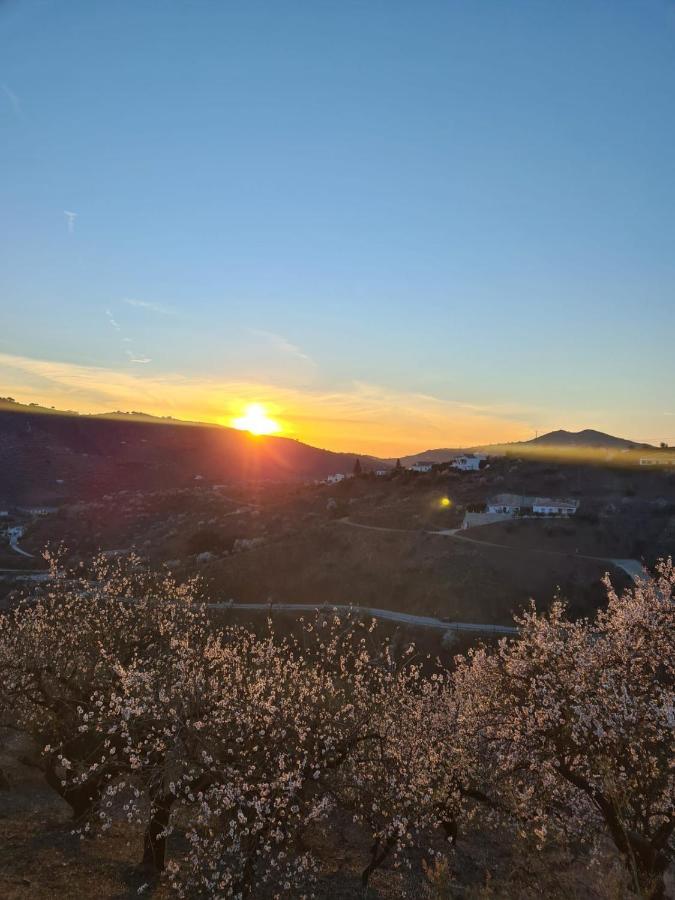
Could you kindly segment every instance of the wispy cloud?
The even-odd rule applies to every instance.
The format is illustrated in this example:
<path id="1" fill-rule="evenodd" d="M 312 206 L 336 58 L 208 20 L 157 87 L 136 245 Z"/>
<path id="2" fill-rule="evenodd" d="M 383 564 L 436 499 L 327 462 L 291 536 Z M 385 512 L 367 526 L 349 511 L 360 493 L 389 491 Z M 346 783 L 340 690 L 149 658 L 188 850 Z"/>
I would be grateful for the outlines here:
<path id="1" fill-rule="evenodd" d="M 121 327 L 114 317 L 110 309 L 106 309 L 105 312 L 107 318 L 110 324 L 117 332 L 121 332 Z"/>
<path id="2" fill-rule="evenodd" d="M 294 344 L 282 335 L 264 330 L 256 329 L 249 329 L 250 333 L 268 342 L 277 352 L 308 362 L 313 362 L 310 357 Z"/>
<path id="3" fill-rule="evenodd" d="M 111 309 L 107 308 L 105 313 L 110 325 L 119 334 L 121 343 L 126 346 L 124 348 L 124 353 L 131 363 L 136 364 L 146 364 L 152 362 L 152 359 L 146 355 L 134 351 L 131 346 L 134 340 L 131 337 L 121 334 L 122 330 L 121 326 L 115 318 Z"/>
<path id="4" fill-rule="evenodd" d="M 176 311 L 164 305 L 159 303 L 131 298 L 124 298 L 123 302 L 130 306 L 147 310 L 165 316 L 173 316 L 177 315 Z"/>
<path id="5" fill-rule="evenodd" d="M 130 350 L 125 350 L 126 354 L 129 358 L 131 363 L 138 364 L 146 364 L 151 362 L 153 360 L 151 358 L 144 356 L 139 356 L 135 354 Z"/>
<path id="6" fill-rule="evenodd" d="M 67 223 L 68 232 L 73 235 L 75 228 L 75 222 L 79 214 L 68 210 L 64 210 L 64 215 L 66 219 Z"/>
<path id="7" fill-rule="evenodd" d="M 17 117 L 21 117 L 22 113 L 22 107 L 20 99 L 16 94 L 5 82 L 0 85 L 2 92 L 9 102 L 12 108 L 14 113 Z"/>

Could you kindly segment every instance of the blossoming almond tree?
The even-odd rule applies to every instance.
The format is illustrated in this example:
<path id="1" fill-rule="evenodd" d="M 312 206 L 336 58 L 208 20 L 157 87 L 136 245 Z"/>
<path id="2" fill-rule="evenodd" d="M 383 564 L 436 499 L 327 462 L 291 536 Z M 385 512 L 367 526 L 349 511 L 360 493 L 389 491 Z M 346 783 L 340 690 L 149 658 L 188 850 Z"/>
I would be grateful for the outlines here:
<path id="1" fill-rule="evenodd" d="M 448 718 L 438 716 L 440 704 L 448 708 L 444 694 L 447 687 L 447 676 L 423 677 L 421 661 L 414 658 L 412 646 L 404 652 L 402 661 L 396 661 L 386 644 L 380 658 L 374 661 L 373 712 L 370 735 L 356 747 L 334 779 L 333 786 L 339 805 L 351 812 L 354 820 L 366 828 L 371 843 L 369 860 L 362 873 L 362 883 L 365 889 L 373 872 L 392 855 L 395 867 L 405 860 L 405 851 L 419 840 L 422 833 L 449 820 L 447 810 L 456 806 L 454 785 L 444 780 L 449 768 L 440 764 L 435 754 L 441 750 L 437 726 L 442 720 L 443 736 L 447 736 Z"/>
<path id="2" fill-rule="evenodd" d="M 171 577 L 146 571 L 136 557 L 112 561 L 100 556 L 94 559 L 89 570 L 70 573 L 60 566 L 59 556 L 46 554 L 50 565 L 50 579 L 46 587 L 20 603 L 12 613 L 0 619 L 0 672 L 3 688 L 0 698 L 0 716 L 3 722 L 28 732 L 43 750 L 46 780 L 71 806 L 75 820 L 86 818 L 121 765 L 115 758 L 115 741 L 109 740 L 104 762 L 90 772 L 90 778 L 65 777 L 76 767 L 84 766 L 103 751 L 99 739 L 86 725 L 87 721 L 95 718 L 119 681 L 119 668 L 139 666 L 140 660 L 152 658 L 157 668 L 172 657 L 173 643 L 189 634 L 194 645 L 204 640 L 207 622 L 199 608 L 193 605 L 197 583 L 177 584 Z"/>
<path id="3" fill-rule="evenodd" d="M 391 853 L 398 864 L 413 843 L 428 847 L 431 830 L 440 828 L 454 840 L 458 820 L 479 809 L 537 833 L 587 838 L 606 831 L 627 861 L 636 888 L 645 898 L 663 896 L 663 873 L 673 854 L 673 676 L 674 672 L 673 565 L 663 562 L 657 576 L 618 596 L 608 583 L 609 605 L 591 621 L 570 621 L 561 602 L 543 616 L 533 609 L 520 619 L 521 638 L 458 659 L 457 672 L 427 672 L 411 649 L 398 660 L 383 642 L 370 644 L 373 626 L 323 613 L 286 639 L 236 626 L 217 628 L 194 602 L 197 587 L 145 571 L 136 559 L 113 562 L 100 558 L 80 577 L 67 576 L 54 561 L 49 587 L 0 621 L 0 671 L 5 689 L 0 699 L 2 720 L 28 731 L 44 746 L 48 780 L 71 805 L 84 830 L 124 818 L 145 828 L 143 862 L 157 871 L 165 867 L 166 839 L 177 827 L 187 836 L 188 852 L 167 862 L 171 882 L 181 896 L 252 897 L 268 886 L 277 894 L 299 896 L 311 880 L 315 862 L 303 845 L 303 833 L 338 804 L 368 828 L 373 847 L 362 881 Z"/>
<path id="4" fill-rule="evenodd" d="M 115 764 L 119 777 L 109 781 L 98 816 L 105 828 L 121 805 L 130 821 L 147 822 L 149 809 L 152 813 L 146 836 L 146 861 L 163 868 L 165 839 L 178 821 L 187 834 L 190 849 L 184 861 L 169 861 L 170 878 L 181 895 L 204 892 L 213 897 L 250 896 L 264 883 L 273 883 L 276 891 L 296 894 L 312 878 L 313 860 L 297 845 L 305 828 L 329 811 L 334 801 L 333 778 L 359 746 L 377 736 L 373 723 L 384 695 L 395 683 L 374 663 L 361 625 L 322 615 L 316 623 L 306 623 L 299 639 L 278 638 L 271 632 L 260 637 L 241 627 L 215 629 L 196 653 L 188 637 L 173 642 L 172 659 L 157 666 L 154 656 L 136 657 L 129 666 L 116 666 L 117 687 L 94 700 L 95 716 L 83 718 L 81 729 L 96 736 L 101 754 L 72 768 L 71 781 L 86 783 Z"/>
<path id="5" fill-rule="evenodd" d="M 549 613 L 541 616 L 533 608 L 518 621 L 523 633 L 518 641 L 502 641 L 497 652 L 478 650 L 461 663 L 454 679 L 456 696 L 461 699 L 460 731 L 474 748 L 481 747 L 485 768 L 496 768 L 514 813 L 532 822 L 542 839 L 549 829 L 579 838 L 603 831 L 609 835 L 629 867 L 636 891 L 645 898 L 663 897 L 663 874 L 673 856 L 673 829 L 675 825 L 674 723 L 675 624 L 673 594 L 675 572 L 671 560 L 659 564 L 657 577 L 644 579 L 618 597 L 607 580 L 608 604 L 593 620 L 569 621 L 564 604 L 556 602 Z"/>

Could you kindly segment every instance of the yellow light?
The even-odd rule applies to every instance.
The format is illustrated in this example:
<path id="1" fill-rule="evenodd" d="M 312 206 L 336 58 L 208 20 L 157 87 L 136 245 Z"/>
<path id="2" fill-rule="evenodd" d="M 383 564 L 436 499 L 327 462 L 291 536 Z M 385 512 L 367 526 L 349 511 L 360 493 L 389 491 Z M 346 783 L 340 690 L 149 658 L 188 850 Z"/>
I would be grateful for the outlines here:
<path id="1" fill-rule="evenodd" d="M 440 499 L 440 503 L 441 507 L 446 508 L 452 506 L 452 502 L 448 497 L 444 497 Z"/>
<path id="2" fill-rule="evenodd" d="M 276 433 L 282 430 L 279 423 L 269 417 L 263 405 L 258 403 L 253 403 L 247 405 L 242 416 L 232 420 L 232 426 L 237 429 L 247 431 L 255 435 L 264 435 Z"/>

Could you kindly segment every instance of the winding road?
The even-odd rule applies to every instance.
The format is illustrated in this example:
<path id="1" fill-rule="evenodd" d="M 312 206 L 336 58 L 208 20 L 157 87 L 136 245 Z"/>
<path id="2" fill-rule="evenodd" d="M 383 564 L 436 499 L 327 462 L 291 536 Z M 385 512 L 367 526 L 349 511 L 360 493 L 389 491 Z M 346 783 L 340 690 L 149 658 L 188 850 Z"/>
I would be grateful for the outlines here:
<path id="1" fill-rule="evenodd" d="M 24 532 L 24 528 L 21 526 L 14 526 L 9 528 L 7 532 L 10 548 L 16 553 L 30 558 L 34 558 L 33 554 L 29 553 L 21 548 L 18 543 Z"/>
<path id="2" fill-rule="evenodd" d="M 493 542 L 472 538 L 460 529 L 431 530 L 407 529 L 369 525 L 355 522 L 347 517 L 335 520 L 341 524 L 372 531 L 397 533 L 437 535 L 463 541 L 474 544 L 510 551 L 526 552 L 572 558 L 589 560 L 606 563 L 622 570 L 633 580 L 645 578 L 646 573 L 645 568 L 638 560 L 628 559 L 609 558 L 580 554 L 573 554 L 548 549 L 526 548 L 519 548 Z"/>
<path id="3" fill-rule="evenodd" d="M 486 624 L 445 621 L 434 617 L 410 614 L 391 610 L 375 608 L 343 605 L 330 605 L 317 607 L 310 604 L 290 603 L 238 603 L 223 602 L 206 604 L 206 608 L 220 610 L 266 610 L 270 612 L 282 611 L 297 612 L 328 612 L 335 611 L 341 614 L 351 614 L 440 630 L 503 635 L 518 635 L 517 627 Z"/>
<path id="4" fill-rule="evenodd" d="M 310 604 L 292 603 L 235 603 L 226 601 L 205 604 L 208 609 L 242 611 L 247 610 L 297 612 L 335 611 L 341 614 L 352 614 L 437 630 L 512 636 L 519 634 L 517 627 L 478 623 L 445 621 L 435 617 L 418 615 L 385 609 L 344 605 L 334 605 L 317 607 Z M 347 517 L 336 520 L 341 525 L 384 533 L 423 534 L 439 536 L 509 551 L 524 549 L 528 552 L 597 561 L 617 567 L 634 579 L 645 577 L 645 569 L 639 561 L 630 559 L 617 559 L 578 554 L 570 554 L 554 550 L 530 548 L 516 548 L 470 537 L 459 529 L 432 530 L 420 529 L 407 529 L 370 525 L 353 521 Z M 26 557 L 33 557 L 17 545 L 24 530 L 19 526 L 8 530 L 9 542 L 12 550 Z M 0 574 L 11 574 L 41 580 L 49 576 L 45 571 L 6 569 L 0 568 Z M 238 509 L 229 515 L 235 515 L 243 510 Z"/>

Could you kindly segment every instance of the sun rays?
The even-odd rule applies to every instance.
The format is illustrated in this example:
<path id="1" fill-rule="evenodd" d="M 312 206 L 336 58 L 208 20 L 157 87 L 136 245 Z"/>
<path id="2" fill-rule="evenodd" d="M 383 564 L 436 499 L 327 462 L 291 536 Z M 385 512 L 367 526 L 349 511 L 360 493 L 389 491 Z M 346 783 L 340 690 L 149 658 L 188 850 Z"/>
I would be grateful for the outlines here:
<path id="1" fill-rule="evenodd" d="M 232 426 L 237 429 L 247 431 L 255 435 L 266 435 L 279 433 L 282 429 L 280 424 L 276 421 L 268 416 L 266 409 L 261 403 L 250 403 L 245 407 L 243 415 L 232 420 Z"/>

